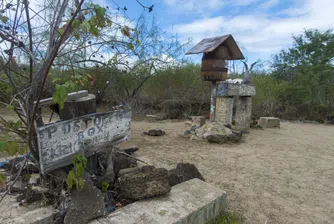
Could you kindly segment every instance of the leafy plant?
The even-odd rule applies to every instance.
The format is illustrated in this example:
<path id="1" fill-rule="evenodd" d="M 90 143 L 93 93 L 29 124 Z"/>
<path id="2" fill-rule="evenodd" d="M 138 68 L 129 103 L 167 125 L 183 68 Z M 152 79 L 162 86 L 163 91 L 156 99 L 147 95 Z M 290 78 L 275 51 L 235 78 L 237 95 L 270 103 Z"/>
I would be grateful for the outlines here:
<path id="1" fill-rule="evenodd" d="M 7 152 L 10 156 L 14 156 L 16 153 L 23 154 L 25 154 L 24 153 L 26 149 L 24 144 L 20 144 L 16 141 L 0 140 L 0 152 Z M 5 138 L 8 138 L 8 136 L 6 137 L 5 135 Z"/>
<path id="2" fill-rule="evenodd" d="M 84 187 L 84 181 L 82 177 L 82 174 L 87 165 L 87 158 L 82 155 L 77 155 L 73 157 L 73 162 L 72 162 L 74 166 L 72 170 L 68 173 L 66 181 L 67 186 L 70 191 L 73 187 L 75 185 L 77 190 L 82 190 Z"/>
<path id="3" fill-rule="evenodd" d="M 208 224 L 238 224 L 242 223 L 242 219 L 239 215 L 229 212 L 225 212 L 223 213 L 215 219 L 209 222 Z"/>
<path id="4" fill-rule="evenodd" d="M 0 185 L 2 185 L 6 183 L 6 176 L 4 174 L 0 173 Z"/>
<path id="5" fill-rule="evenodd" d="M 109 183 L 104 181 L 102 181 L 102 187 L 101 191 L 104 192 L 106 192 L 109 186 Z"/>

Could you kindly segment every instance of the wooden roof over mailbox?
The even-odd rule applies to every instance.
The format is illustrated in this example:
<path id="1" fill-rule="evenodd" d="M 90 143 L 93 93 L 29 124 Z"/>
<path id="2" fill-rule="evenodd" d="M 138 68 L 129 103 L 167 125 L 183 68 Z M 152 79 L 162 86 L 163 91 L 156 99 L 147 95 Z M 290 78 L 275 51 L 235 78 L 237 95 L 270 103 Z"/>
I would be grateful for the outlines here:
<path id="1" fill-rule="evenodd" d="M 202 53 L 207 54 L 214 53 L 214 51 L 218 50 L 222 46 L 228 49 L 228 53 L 224 59 L 229 60 L 236 60 L 245 59 L 240 49 L 231 34 L 229 34 L 227 35 L 204 39 L 201 41 L 186 53 L 187 54 L 185 55 Z"/>

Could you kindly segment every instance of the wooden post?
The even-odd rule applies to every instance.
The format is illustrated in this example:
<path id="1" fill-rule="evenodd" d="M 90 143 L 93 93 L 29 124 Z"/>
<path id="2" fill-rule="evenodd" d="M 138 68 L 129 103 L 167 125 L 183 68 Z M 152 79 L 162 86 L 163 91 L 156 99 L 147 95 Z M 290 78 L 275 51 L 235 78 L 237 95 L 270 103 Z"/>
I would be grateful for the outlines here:
<path id="1" fill-rule="evenodd" d="M 80 98 L 65 102 L 65 104 L 63 110 L 61 110 L 59 115 L 61 120 L 68 120 L 88 114 L 96 113 L 96 99 L 95 95 L 91 94 L 87 94 L 89 95 Z M 92 156 L 88 157 L 87 168 L 88 170 L 95 171 L 97 170 L 97 156 L 95 152 Z"/>
<path id="2" fill-rule="evenodd" d="M 217 84 L 216 86 L 216 81 L 212 81 L 211 90 L 211 98 L 210 115 L 210 121 L 213 122 L 215 121 L 215 117 L 216 105 L 216 90 Z"/>
<path id="3" fill-rule="evenodd" d="M 67 120 L 85 115 L 87 114 L 96 113 L 96 99 L 95 95 L 91 94 L 88 94 L 88 96 L 83 97 L 70 101 L 65 102 L 65 104 L 63 110 L 61 110 L 59 115 L 61 120 Z"/>

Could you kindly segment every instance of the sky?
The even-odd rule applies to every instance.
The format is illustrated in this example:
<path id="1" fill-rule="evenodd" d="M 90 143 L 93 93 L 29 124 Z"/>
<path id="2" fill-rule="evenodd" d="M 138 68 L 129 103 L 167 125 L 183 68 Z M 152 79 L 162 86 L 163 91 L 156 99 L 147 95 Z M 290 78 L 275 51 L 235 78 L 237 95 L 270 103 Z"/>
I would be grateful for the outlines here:
<path id="1" fill-rule="evenodd" d="M 189 49 L 201 40 L 200 39 L 228 34 L 232 34 L 250 64 L 259 59 L 263 61 L 271 60 L 272 55 L 277 53 L 282 49 L 286 49 L 292 45 L 292 35 L 298 35 L 302 33 L 304 29 L 318 29 L 323 30 L 330 29 L 334 29 L 334 0 L 205 0 L 141 0 L 141 3 L 147 6 L 154 5 L 154 9 L 152 13 L 145 12 L 147 19 L 155 19 L 159 26 L 164 30 L 172 34 L 176 34 L 181 42 L 187 42 L 190 38 L 191 42 Z M 121 7 L 127 6 L 127 15 L 133 20 L 143 12 L 143 8 L 134 0 L 93 0 L 94 2 L 111 7 L 116 7 L 115 2 Z M 200 57 L 193 56 L 193 60 L 199 62 Z"/>

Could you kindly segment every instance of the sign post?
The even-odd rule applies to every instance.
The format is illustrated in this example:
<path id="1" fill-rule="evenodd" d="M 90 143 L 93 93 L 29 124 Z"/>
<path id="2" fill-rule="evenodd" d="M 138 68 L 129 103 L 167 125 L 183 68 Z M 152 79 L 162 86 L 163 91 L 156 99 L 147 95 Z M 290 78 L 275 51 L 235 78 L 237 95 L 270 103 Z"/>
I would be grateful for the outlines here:
<path id="1" fill-rule="evenodd" d="M 128 109 L 121 109 L 115 111 L 90 114 L 64 121 L 49 124 L 37 128 L 38 143 L 40 158 L 40 165 L 42 173 L 51 171 L 62 167 L 72 163 L 72 158 L 74 155 L 79 153 L 88 156 L 92 155 L 96 152 L 101 151 L 110 146 L 119 144 L 130 139 L 130 133 L 131 111 Z"/>

